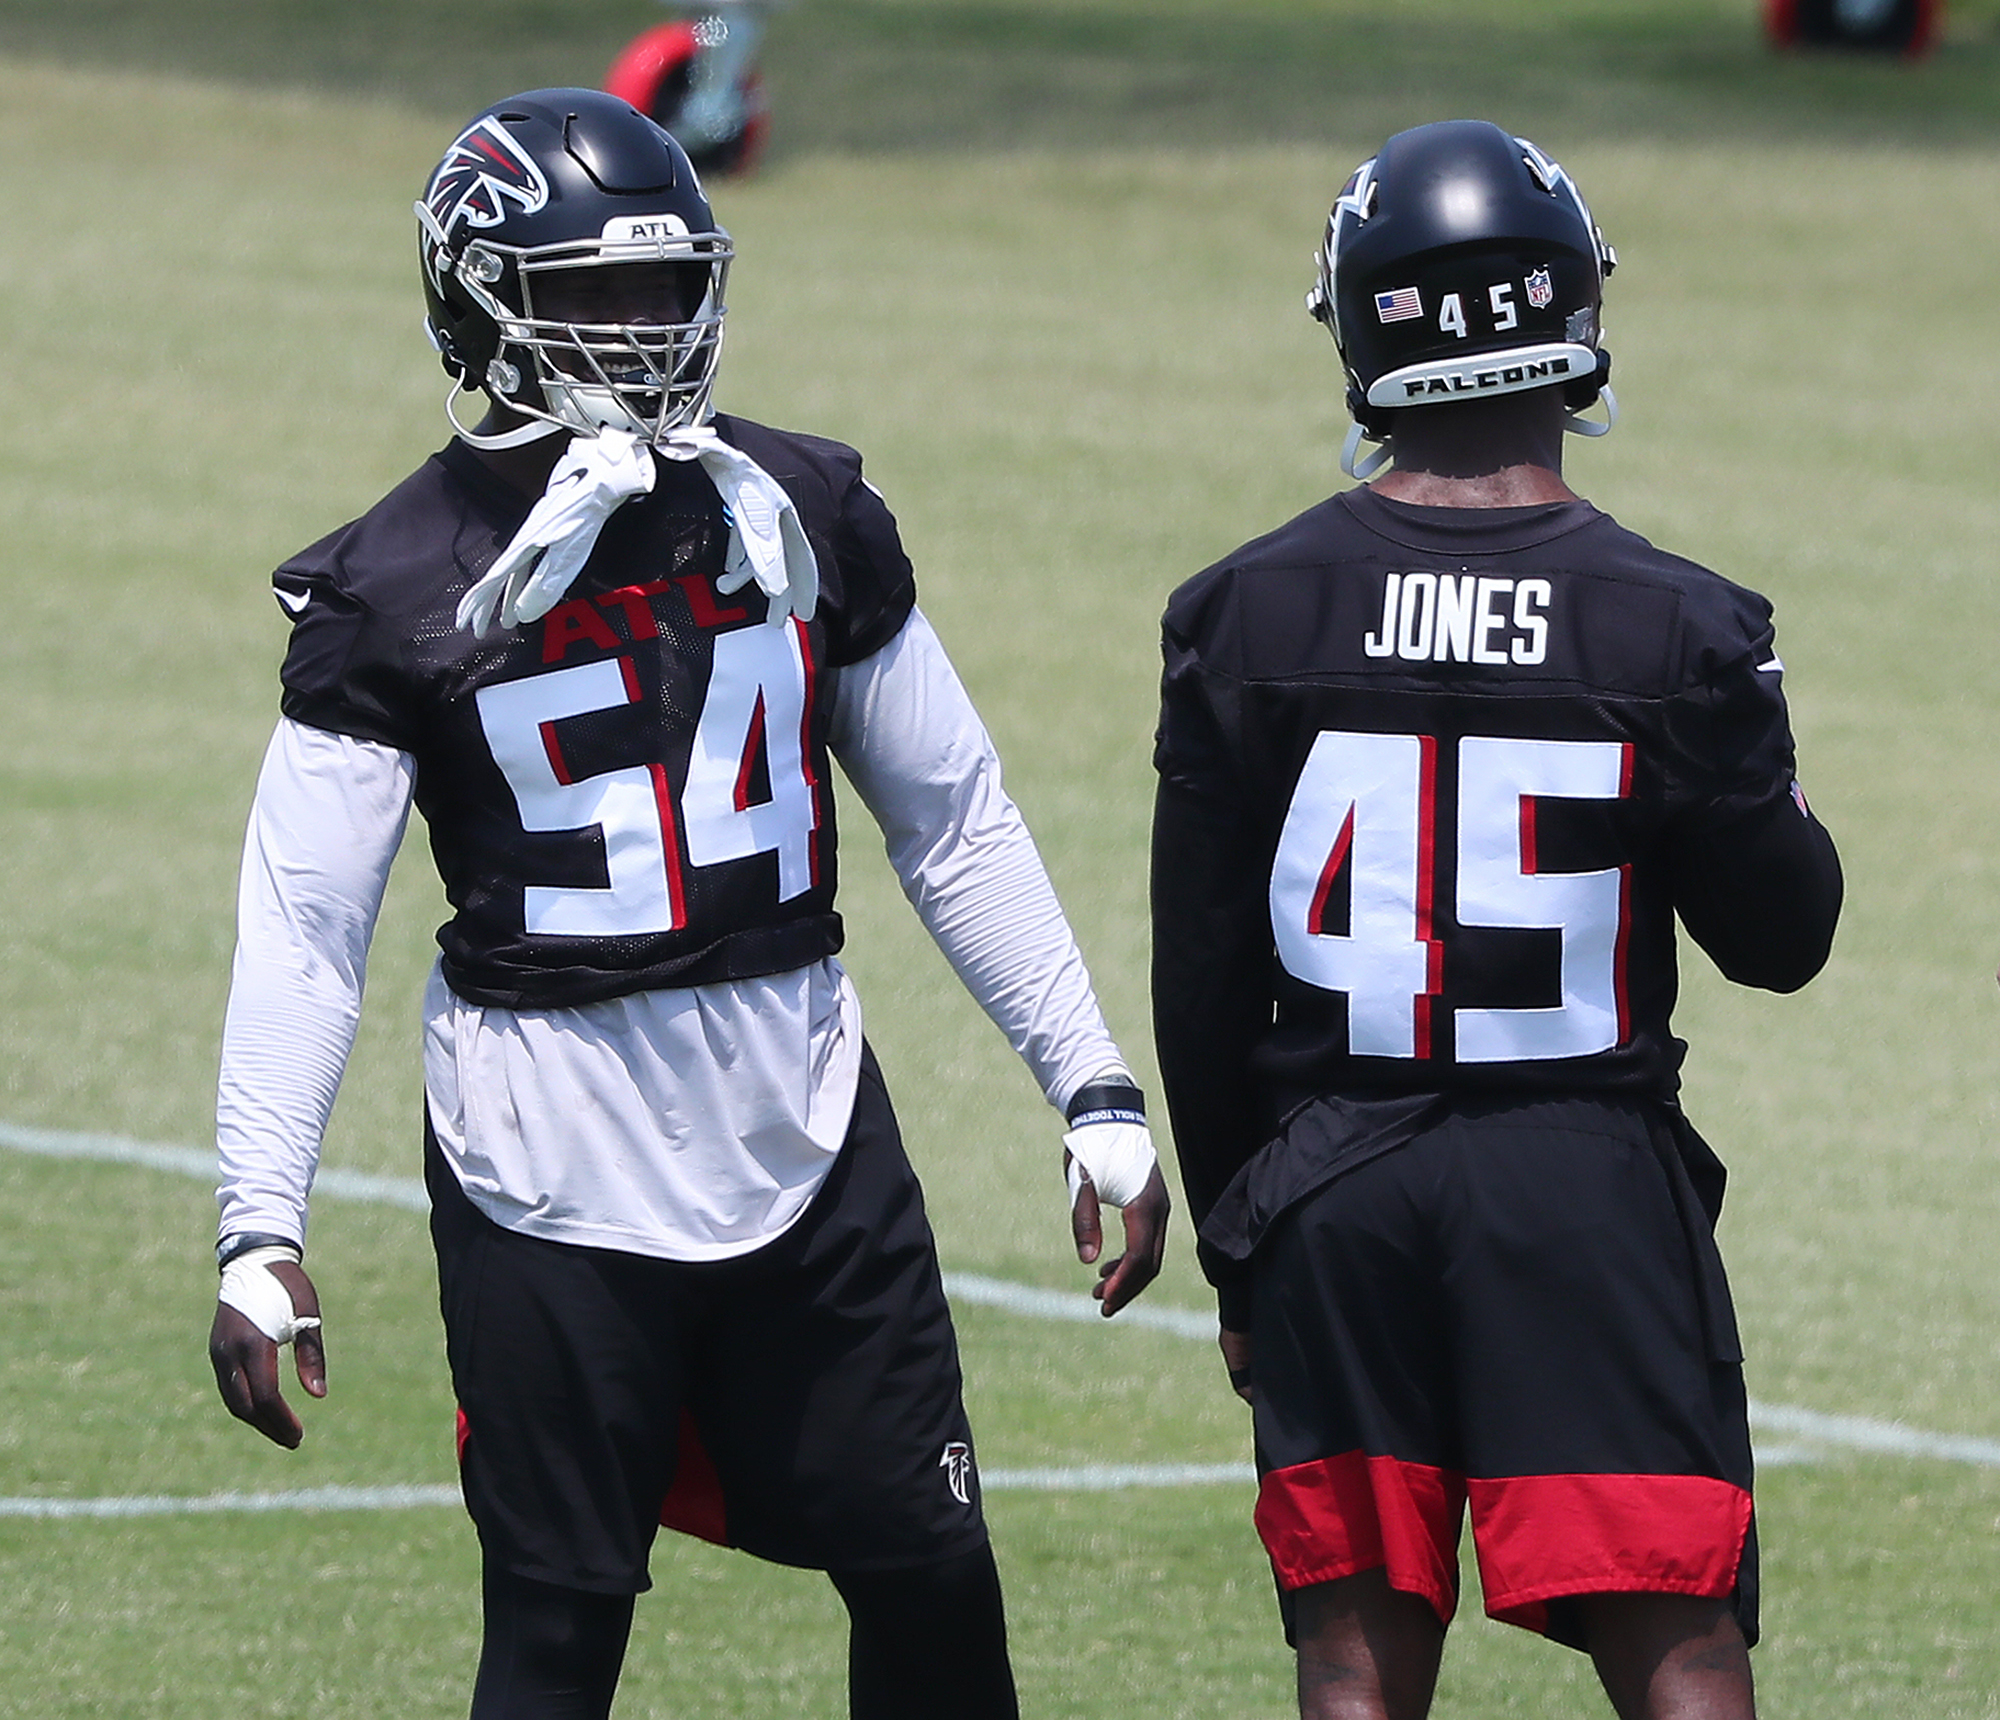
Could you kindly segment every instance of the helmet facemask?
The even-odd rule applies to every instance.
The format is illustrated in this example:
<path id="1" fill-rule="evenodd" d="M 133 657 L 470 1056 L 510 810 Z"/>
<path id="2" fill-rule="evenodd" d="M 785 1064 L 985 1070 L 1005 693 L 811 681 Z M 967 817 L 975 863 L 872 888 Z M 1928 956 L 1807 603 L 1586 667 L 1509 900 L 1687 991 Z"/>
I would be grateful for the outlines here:
<path id="1" fill-rule="evenodd" d="M 732 249 L 726 235 L 716 232 L 633 241 L 583 241 L 517 249 L 475 238 L 452 269 L 458 285 L 499 330 L 499 347 L 479 380 L 495 402 L 551 426 L 589 435 L 611 427 L 656 444 L 673 431 L 702 424 L 710 413 L 726 314 L 724 290 Z M 659 314 L 633 315 L 633 294 L 619 295 L 609 281 L 612 271 L 656 269 L 669 264 L 682 283 L 644 296 L 659 304 Z M 620 299 L 618 315 L 579 321 L 570 306 L 581 277 L 605 271 L 607 291 L 580 296 Z"/>

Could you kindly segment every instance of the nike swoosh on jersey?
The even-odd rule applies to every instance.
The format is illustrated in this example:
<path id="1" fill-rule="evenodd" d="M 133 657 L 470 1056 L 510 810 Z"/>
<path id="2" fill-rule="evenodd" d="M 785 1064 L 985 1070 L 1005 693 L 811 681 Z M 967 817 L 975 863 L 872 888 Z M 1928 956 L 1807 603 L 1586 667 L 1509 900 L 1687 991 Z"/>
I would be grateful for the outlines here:
<path id="1" fill-rule="evenodd" d="M 1759 672 L 1782 672 L 1784 667 L 1780 658 L 1774 655 L 1767 661 L 1756 666 Z"/>
<path id="2" fill-rule="evenodd" d="M 273 591 L 279 602 L 293 615 L 302 615 L 311 600 L 311 591 L 295 592 L 274 584 Z"/>

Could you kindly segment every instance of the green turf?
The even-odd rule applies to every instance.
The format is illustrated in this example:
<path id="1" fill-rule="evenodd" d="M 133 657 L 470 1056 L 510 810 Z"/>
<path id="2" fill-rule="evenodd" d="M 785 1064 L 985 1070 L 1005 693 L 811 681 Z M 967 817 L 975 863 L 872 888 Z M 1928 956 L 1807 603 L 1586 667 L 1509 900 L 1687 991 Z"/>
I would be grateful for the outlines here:
<path id="1" fill-rule="evenodd" d="M 1771 142 L 1802 136 L 1832 142 L 1980 145 L 2000 128 L 2000 0 L 1951 0 L 1941 49 L 1916 68 L 1845 55 L 1773 55 L 1751 0 L 1214 0 L 800 0 L 777 16 L 766 57 L 779 158 L 834 149 L 864 153 L 1143 144 L 1194 147 L 1322 140 L 1331 129 L 1373 134 L 1456 110 L 1565 135 Z M 167 7 L 150 0 L 0 0 L 0 53 L 386 98 L 459 119 L 508 89 L 598 80 L 625 40 L 666 15 L 649 0 L 202 0 Z"/>
<path id="2" fill-rule="evenodd" d="M 2000 390 L 1991 332 L 1997 9 L 1957 0 L 1946 50 L 1922 67 L 1769 56 L 1747 4 L 1475 3 L 801 1 L 773 39 L 779 141 L 766 173 L 711 188 L 739 243 L 725 404 L 857 441 L 901 517 L 931 612 L 981 705 L 1085 942 L 1116 1030 L 1145 1061 L 1143 863 L 1156 613 L 1175 581 L 1330 488 L 1341 419 L 1331 348 L 1298 309 L 1327 198 L 1389 125 L 1479 107 L 1527 128 L 1578 173 L 1624 260 L 1609 301 L 1625 425 L 1572 457 L 1577 483 L 1636 527 L 1774 596 L 1810 790 L 1844 845 L 1852 902 L 1829 972 L 1799 999 L 1731 993 L 1689 960 L 1690 1109 L 1735 1169 L 1725 1229 L 1760 1399 L 2000 1438 L 1992 964 L 2000 952 L 2000 787 L 1990 766 Z M 282 624 L 263 582 L 273 561 L 363 507 L 439 439 L 442 378 L 419 339 L 407 204 L 458 117 L 509 86 L 592 76 L 654 8 L 441 0 L 313 5 L 0 4 L 0 286 L 13 410 L 0 435 L 0 1122 L 205 1141 L 241 819 L 273 709 Z M 295 1457 L 265 1447 L 219 1412 L 202 1358 L 211 1203 L 197 1181 L 0 1153 L 0 1498 L 448 1482 L 450 1418 L 420 1219 L 330 1198 L 314 1214 L 335 1387 Z M 436 1509 L 372 1514 L 1 1523 L 0 1716 L 460 1713 L 474 1633 L 470 1529 Z M 2000 1472 L 1854 1455 L 1765 1477 L 1768 1645 L 1758 1657 L 1771 1713 L 1951 1717 L 2000 1714 L 1991 1600 L 2000 1559 Z M 1283 1715 L 1288 1677 L 1237 1488 L 997 1496 L 992 1503 L 1029 1714 Z M 1065 1254 L 1052 1118 L 925 943 L 849 808 L 850 952 L 953 1269 L 1077 1289 L 1087 1278 Z M 987 1466 L 1242 1460 L 1245 1421 L 1200 1342 L 962 1311 L 973 1407 Z M 622 1715 L 833 1713 L 840 1680 L 835 1610 L 817 1580 L 677 1546 L 643 1610 Z M 437 898 L 413 843 L 379 937 L 367 1022 L 327 1155 L 331 1165 L 413 1175 L 414 1016 Z M 1455 1637 L 1437 1712 L 1450 1718 L 1595 1712 L 1581 1663 L 1512 1632 L 1472 1621 Z M 1184 1231 L 1159 1300 L 1202 1307 Z"/>

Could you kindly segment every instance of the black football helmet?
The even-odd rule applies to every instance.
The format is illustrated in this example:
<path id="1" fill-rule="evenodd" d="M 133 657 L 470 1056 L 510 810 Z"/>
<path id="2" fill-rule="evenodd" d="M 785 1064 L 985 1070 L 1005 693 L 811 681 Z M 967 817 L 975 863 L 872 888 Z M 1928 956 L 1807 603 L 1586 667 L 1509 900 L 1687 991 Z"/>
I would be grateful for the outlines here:
<path id="1" fill-rule="evenodd" d="M 1533 144 L 1486 122 L 1449 120 L 1400 132 L 1354 172 L 1330 213 L 1307 310 L 1331 332 L 1347 373 L 1349 406 L 1358 435 L 1385 442 L 1393 411 L 1559 385 L 1574 415 L 1608 394 L 1609 354 L 1601 348 L 1601 290 L 1616 261 L 1570 177 Z M 1572 417 L 1571 426 L 1599 434 L 1609 424 Z"/>
<path id="2" fill-rule="evenodd" d="M 650 442 L 707 418 L 723 336 L 725 279 L 734 247 L 715 219 L 687 155 L 673 137 L 626 102 L 599 90 L 573 88 L 532 91 L 500 102 L 476 117 L 451 144 L 415 206 L 429 334 L 456 385 L 446 407 L 456 429 L 483 445 L 509 445 L 565 429 L 586 434 L 617 427 Z M 558 300 L 575 300 L 576 271 L 673 264 L 658 320 L 578 321 L 556 313 Z M 461 390 L 475 387 L 535 422 L 497 437 L 468 433 L 452 409 Z"/>

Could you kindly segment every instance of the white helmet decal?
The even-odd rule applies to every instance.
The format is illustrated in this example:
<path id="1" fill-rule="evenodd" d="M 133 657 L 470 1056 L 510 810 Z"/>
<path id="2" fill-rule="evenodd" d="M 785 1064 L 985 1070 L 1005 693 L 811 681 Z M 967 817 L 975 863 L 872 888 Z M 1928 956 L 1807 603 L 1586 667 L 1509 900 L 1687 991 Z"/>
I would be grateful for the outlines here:
<path id="1" fill-rule="evenodd" d="M 448 236 L 461 213 L 470 225 L 483 228 L 494 227 L 506 219 L 505 203 L 512 202 L 529 215 L 543 208 L 549 200 L 549 183 L 537 161 L 519 147 L 499 121 L 489 114 L 474 122 L 450 147 L 430 183 L 424 201 L 439 234 Z"/>

